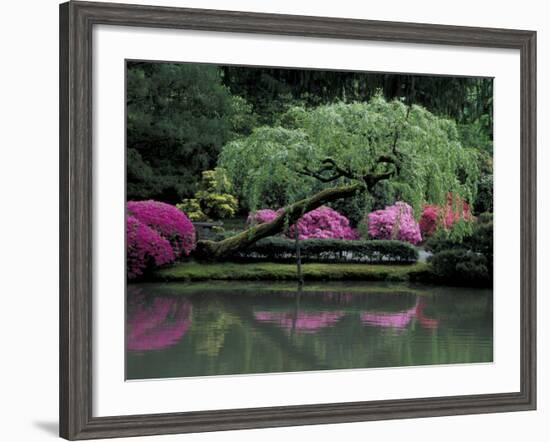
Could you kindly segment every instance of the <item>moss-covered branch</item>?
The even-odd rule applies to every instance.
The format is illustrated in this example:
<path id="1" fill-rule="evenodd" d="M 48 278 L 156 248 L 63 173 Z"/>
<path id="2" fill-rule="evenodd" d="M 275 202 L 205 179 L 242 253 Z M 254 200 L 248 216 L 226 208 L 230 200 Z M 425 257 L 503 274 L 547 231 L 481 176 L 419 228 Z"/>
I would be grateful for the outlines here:
<path id="1" fill-rule="evenodd" d="M 323 205 L 336 200 L 353 196 L 367 189 L 363 184 L 358 183 L 353 185 L 324 189 L 311 197 L 296 202 L 286 207 L 277 218 L 270 222 L 253 226 L 236 235 L 217 242 L 206 240 L 198 241 L 196 254 L 202 258 L 215 259 L 230 255 L 237 251 L 249 246 L 259 240 L 282 232 L 286 225 L 294 224 L 302 215 Z"/>

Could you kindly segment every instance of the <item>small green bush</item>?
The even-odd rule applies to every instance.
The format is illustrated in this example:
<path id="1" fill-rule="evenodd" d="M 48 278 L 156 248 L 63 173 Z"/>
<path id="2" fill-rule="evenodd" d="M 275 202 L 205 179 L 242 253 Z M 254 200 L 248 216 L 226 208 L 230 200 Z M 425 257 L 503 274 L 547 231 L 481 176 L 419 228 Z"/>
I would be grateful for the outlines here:
<path id="1" fill-rule="evenodd" d="M 213 170 L 207 170 L 202 172 L 202 179 L 199 190 L 195 193 L 195 198 L 189 199 L 184 199 L 177 207 L 181 210 L 186 213 L 189 218 L 194 221 L 206 221 L 212 219 L 218 220 L 233 217 L 238 209 L 238 201 L 234 196 L 229 193 L 231 185 L 223 169 L 217 168 Z"/>
<path id="2" fill-rule="evenodd" d="M 205 221 L 209 219 L 202 210 L 201 206 L 198 199 L 193 198 L 191 199 L 185 199 L 180 203 L 176 205 L 177 208 L 185 213 L 191 221 Z"/>
<path id="3" fill-rule="evenodd" d="M 478 223 L 467 220 L 456 220 L 449 229 L 439 228 L 429 237 L 425 244 L 425 248 L 431 252 L 436 253 L 443 250 L 461 248 L 470 248 L 468 243 Z"/>
<path id="4" fill-rule="evenodd" d="M 409 264 L 418 261 L 418 250 L 410 244 L 404 242 L 392 240 L 349 240 L 327 239 L 307 239 L 300 241 L 301 258 L 305 262 L 354 262 L 377 263 L 394 263 Z M 237 260 L 274 261 L 292 261 L 296 259 L 296 245 L 294 240 L 280 237 L 268 237 L 257 242 L 248 248 L 233 255 L 230 259 Z"/>
<path id="5" fill-rule="evenodd" d="M 436 279 L 447 284 L 460 285 L 491 286 L 493 277 L 493 217 L 491 213 L 484 213 L 479 216 L 473 227 L 471 234 L 464 237 L 461 242 L 437 232 L 427 243 L 426 247 L 435 253 L 428 261 L 431 265 L 431 272 Z"/>
<path id="6" fill-rule="evenodd" d="M 487 257 L 481 254 L 464 249 L 450 249 L 441 251 L 430 257 L 428 261 L 431 264 L 432 270 L 438 279 L 445 280 L 445 284 L 473 286 L 490 286 L 492 283 L 492 276 L 489 269 L 489 265 Z"/>

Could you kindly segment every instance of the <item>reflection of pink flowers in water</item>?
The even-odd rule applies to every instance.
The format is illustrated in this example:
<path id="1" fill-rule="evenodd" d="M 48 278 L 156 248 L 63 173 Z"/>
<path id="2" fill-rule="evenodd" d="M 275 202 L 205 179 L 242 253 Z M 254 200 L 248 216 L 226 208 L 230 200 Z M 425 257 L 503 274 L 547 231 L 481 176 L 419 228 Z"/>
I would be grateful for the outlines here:
<path id="1" fill-rule="evenodd" d="M 423 313 L 426 304 L 424 299 L 417 299 L 416 305 L 407 310 L 399 312 L 380 312 L 372 313 L 367 311 L 361 312 L 361 320 L 364 324 L 378 327 L 403 329 L 408 326 L 412 319 L 416 318 L 422 327 L 432 329 L 437 328 L 439 324 L 438 320 L 425 317 Z"/>
<path id="2" fill-rule="evenodd" d="M 135 305 L 129 304 L 128 308 L 127 331 L 127 349 L 137 351 L 163 349 L 177 343 L 182 336 L 186 333 L 191 323 L 191 319 L 192 305 L 188 300 L 172 298 L 155 298 L 151 304 L 146 304 L 141 296 L 134 299 Z"/>
<path id="3" fill-rule="evenodd" d="M 258 311 L 253 314 L 257 321 L 273 323 L 285 329 L 294 329 L 307 332 L 315 332 L 323 328 L 335 325 L 345 314 L 339 311 L 328 312 L 330 311 L 316 312 L 282 312 Z"/>

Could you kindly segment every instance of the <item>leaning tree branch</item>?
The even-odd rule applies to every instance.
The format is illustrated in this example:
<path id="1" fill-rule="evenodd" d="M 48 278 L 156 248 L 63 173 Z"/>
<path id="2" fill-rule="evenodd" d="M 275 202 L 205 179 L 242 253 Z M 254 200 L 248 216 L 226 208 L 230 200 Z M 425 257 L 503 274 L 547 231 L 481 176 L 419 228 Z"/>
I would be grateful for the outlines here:
<path id="1" fill-rule="evenodd" d="M 365 190 L 365 185 L 361 183 L 357 183 L 352 185 L 325 189 L 310 197 L 296 202 L 286 207 L 277 218 L 270 222 L 260 224 L 253 226 L 238 234 L 217 242 L 206 240 L 198 241 L 196 254 L 201 258 L 216 259 L 226 257 L 253 244 L 260 239 L 275 235 L 282 232 L 285 228 L 285 226 L 293 224 L 305 213 L 315 209 L 323 205 L 336 200 L 353 196 Z"/>
<path id="2" fill-rule="evenodd" d="M 331 170 L 331 167 L 323 167 L 315 171 L 306 166 L 302 169 L 297 171 L 298 174 L 312 177 L 324 183 L 332 182 L 342 177 L 342 175 L 338 173 L 334 173 L 328 176 L 324 175 L 323 176 L 323 172 Z"/>
<path id="3" fill-rule="evenodd" d="M 332 167 L 334 170 L 336 172 L 342 176 L 351 179 L 356 179 L 356 175 L 352 173 L 350 169 L 348 168 L 344 168 L 338 165 L 335 160 L 329 157 L 322 160 L 322 164 L 326 165 L 324 166 Z"/>
<path id="4" fill-rule="evenodd" d="M 350 170 L 342 167 L 338 165 L 334 159 L 327 157 L 321 161 L 322 166 L 316 170 L 312 170 L 307 166 L 295 171 L 299 174 L 312 177 L 324 183 L 332 182 L 340 178 L 345 177 L 353 180 L 357 178 Z M 329 176 L 325 172 L 330 172 Z"/>

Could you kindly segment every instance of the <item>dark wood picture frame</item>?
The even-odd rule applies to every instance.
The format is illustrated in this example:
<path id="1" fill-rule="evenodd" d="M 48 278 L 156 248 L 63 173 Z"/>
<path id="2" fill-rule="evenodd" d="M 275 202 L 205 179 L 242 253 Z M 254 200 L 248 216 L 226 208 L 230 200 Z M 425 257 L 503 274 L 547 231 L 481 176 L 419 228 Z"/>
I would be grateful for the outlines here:
<path id="1" fill-rule="evenodd" d="M 60 5 L 60 436 L 70 440 L 284 426 L 528 410 L 536 408 L 536 77 L 536 31 L 480 28 L 313 17 L 82 2 L 70 2 Z M 515 49 L 520 51 L 521 77 L 521 230 L 521 312 L 521 388 L 519 392 L 461 396 L 276 407 L 126 416 L 94 417 L 92 413 L 92 252 L 93 248 L 92 227 L 92 28 L 97 24 L 299 36 Z"/>

